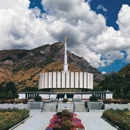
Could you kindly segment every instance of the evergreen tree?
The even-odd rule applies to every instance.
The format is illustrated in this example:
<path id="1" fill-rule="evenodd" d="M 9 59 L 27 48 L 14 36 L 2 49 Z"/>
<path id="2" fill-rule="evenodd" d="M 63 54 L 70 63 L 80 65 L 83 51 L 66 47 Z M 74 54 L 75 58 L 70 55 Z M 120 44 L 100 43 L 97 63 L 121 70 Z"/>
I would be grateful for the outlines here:
<path id="1" fill-rule="evenodd" d="M 12 91 L 10 91 L 12 90 L 8 91 L 7 96 L 8 99 L 12 99 L 13 97 Z"/>
<path id="2" fill-rule="evenodd" d="M 4 90 L 4 88 L 1 82 L 0 85 L 0 92 L 3 92 Z"/>
<path id="3" fill-rule="evenodd" d="M 129 91 L 126 96 L 126 98 L 130 100 L 130 91 Z"/>
<path id="4" fill-rule="evenodd" d="M 16 87 L 14 83 L 14 82 L 11 81 L 7 83 L 5 89 L 5 90 L 7 94 L 10 90 L 12 92 L 13 98 L 17 98 L 18 96 L 17 88 Z"/>
<path id="5" fill-rule="evenodd" d="M 120 90 L 120 94 L 119 92 L 118 98 L 122 98 L 123 100 L 124 96 L 124 93 L 122 87 Z"/>
<path id="6" fill-rule="evenodd" d="M 6 94 L 4 92 L 0 92 L 0 99 L 5 99 L 6 98 Z"/>
<path id="7" fill-rule="evenodd" d="M 113 92 L 113 97 L 114 99 L 118 97 L 117 96 L 115 89 Z"/>

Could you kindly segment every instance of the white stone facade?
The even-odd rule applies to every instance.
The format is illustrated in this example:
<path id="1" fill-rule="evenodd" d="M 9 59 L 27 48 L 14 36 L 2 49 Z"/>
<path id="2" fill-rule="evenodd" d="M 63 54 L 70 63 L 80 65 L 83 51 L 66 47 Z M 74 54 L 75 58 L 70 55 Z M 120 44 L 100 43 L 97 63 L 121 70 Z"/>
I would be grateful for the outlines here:
<path id="1" fill-rule="evenodd" d="M 66 72 L 62 71 L 64 72 L 47 72 L 39 74 L 39 89 L 52 88 L 67 88 L 65 89 L 70 88 L 78 88 L 89 89 L 93 89 L 93 74 L 85 72 Z"/>

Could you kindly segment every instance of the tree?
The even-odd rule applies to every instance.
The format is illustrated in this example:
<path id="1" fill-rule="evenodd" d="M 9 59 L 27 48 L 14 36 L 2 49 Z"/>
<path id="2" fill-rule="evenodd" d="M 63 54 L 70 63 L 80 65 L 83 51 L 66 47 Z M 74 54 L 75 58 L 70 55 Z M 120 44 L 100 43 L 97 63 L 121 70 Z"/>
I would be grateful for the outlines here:
<path id="1" fill-rule="evenodd" d="M 36 87 L 27 87 L 22 90 L 20 91 L 38 91 L 38 88 Z"/>
<path id="2" fill-rule="evenodd" d="M 130 100 L 130 91 L 129 91 L 126 96 L 126 98 Z"/>
<path id="3" fill-rule="evenodd" d="M 16 86 L 15 86 L 14 82 L 11 81 L 7 83 L 5 87 L 5 90 L 7 94 L 10 90 L 12 92 L 13 98 L 17 98 L 18 96 L 16 95 L 18 95 Z"/>
<path id="4" fill-rule="evenodd" d="M 96 87 L 98 86 L 94 87 L 92 91 L 101 91 L 101 87 Z"/>
<path id="5" fill-rule="evenodd" d="M 113 96 L 114 99 L 117 98 L 117 95 L 115 90 L 114 89 Z"/>
<path id="6" fill-rule="evenodd" d="M 0 92 L 3 92 L 4 90 L 4 88 L 1 82 L 0 85 Z"/>
<path id="7" fill-rule="evenodd" d="M 124 97 L 124 93 L 122 88 L 121 87 L 119 95 L 118 96 L 118 97 L 123 99 Z"/>
<path id="8" fill-rule="evenodd" d="M 5 99 L 6 98 L 6 94 L 4 92 L 0 92 L 0 99 Z"/>
<path id="9" fill-rule="evenodd" d="M 10 91 L 12 90 L 8 91 L 7 96 L 8 99 L 12 99 L 13 97 L 12 91 Z"/>
<path id="10" fill-rule="evenodd" d="M 14 96 L 16 98 L 20 97 L 19 96 L 17 92 L 16 92 Z"/>

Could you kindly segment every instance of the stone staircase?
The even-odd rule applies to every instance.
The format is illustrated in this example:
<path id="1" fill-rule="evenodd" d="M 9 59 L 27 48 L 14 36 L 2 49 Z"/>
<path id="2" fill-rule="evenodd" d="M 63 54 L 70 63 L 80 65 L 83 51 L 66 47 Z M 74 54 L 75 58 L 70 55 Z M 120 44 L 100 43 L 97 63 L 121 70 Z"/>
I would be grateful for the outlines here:
<path id="1" fill-rule="evenodd" d="M 44 112 L 56 112 L 56 106 L 57 102 L 53 102 L 49 103 L 45 103 L 45 105 L 43 111 Z M 84 102 L 75 102 L 75 112 L 87 112 L 87 110 L 84 105 Z M 57 111 L 60 111 L 64 109 L 62 108 L 67 109 L 71 111 L 73 111 L 73 109 L 72 104 L 59 104 L 59 107 Z"/>
<path id="2" fill-rule="evenodd" d="M 59 103 L 58 106 L 57 112 L 60 112 L 64 110 L 69 110 L 67 111 L 73 112 L 73 103 Z"/>
<path id="3" fill-rule="evenodd" d="M 45 105 L 43 111 L 44 112 L 56 112 L 56 106 L 57 102 L 52 102 L 54 103 L 45 103 Z"/>
<path id="4" fill-rule="evenodd" d="M 84 102 L 75 102 L 75 112 L 87 112 L 87 111 L 85 107 Z"/>
<path id="5" fill-rule="evenodd" d="M 28 109 L 33 110 L 40 110 L 42 105 L 43 105 L 43 102 L 28 102 L 27 107 Z"/>

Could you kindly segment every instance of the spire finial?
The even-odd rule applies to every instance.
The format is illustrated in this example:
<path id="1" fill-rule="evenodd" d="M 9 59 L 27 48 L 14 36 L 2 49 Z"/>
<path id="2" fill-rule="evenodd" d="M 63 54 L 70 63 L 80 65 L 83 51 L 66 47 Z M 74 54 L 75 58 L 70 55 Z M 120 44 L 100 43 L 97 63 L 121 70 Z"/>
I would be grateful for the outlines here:
<path id="1" fill-rule="evenodd" d="M 62 71 L 67 72 L 68 72 L 68 68 L 67 57 L 67 49 L 66 51 L 67 45 L 67 41 L 66 43 L 67 39 L 67 36 L 64 37 L 65 42 L 64 46 L 65 45 L 64 60 L 64 70 Z"/>
<path id="2" fill-rule="evenodd" d="M 67 40 L 67 36 L 64 37 L 65 43 Z"/>

